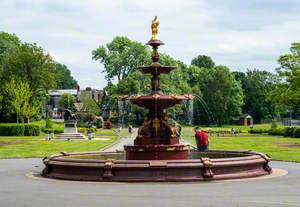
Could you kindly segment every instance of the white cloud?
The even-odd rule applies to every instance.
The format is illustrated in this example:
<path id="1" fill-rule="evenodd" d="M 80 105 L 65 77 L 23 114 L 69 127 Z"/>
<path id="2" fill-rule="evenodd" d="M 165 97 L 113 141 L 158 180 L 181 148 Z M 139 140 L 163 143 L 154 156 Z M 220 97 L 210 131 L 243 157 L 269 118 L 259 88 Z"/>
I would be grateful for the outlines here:
<path id="1" fill-rule="evenodd" d="M 246 1 L 230 0 L 222 1 L 212 0 L 208 1 L 202 0 L 170 0 L 166 1 L 156 0 L 147 1 L 133 0 L 125 1 L 87 0 L 83 1 L 65 0 L 53 0 L 49 1 L 43 0 L 2 0 L 0 7 L 0 25 L 2 31 L 15 33 L 24 41 L 37 43 L 47 50 L 58 61 L 68 66 L 82 87 L 89 86 L 100 88 L 105 86 L 104 74 L 100 72 L 104 67 L 96 62 L 92 61 L 91 54 L 92 50 L 110 41 L 117 35 L 123 35 L 141 42 L 146 42 L 150 37 L 150 24 L 153 16 L 158 15 L 160 21 L 159 36 L 167 44 L 159 50 L 187 63 L 198 54 L 208 54 L 219 64 L 227 65 L 233 69 L 246 70 L 249 66 L 272 71 L 277 65 L 276 60 L 280 54 L 287 52 L 291 42 L 298 41 L 300 14 L 300 2 L 291 0 L 282 1 L 278 0 L 258 0 Z"/>

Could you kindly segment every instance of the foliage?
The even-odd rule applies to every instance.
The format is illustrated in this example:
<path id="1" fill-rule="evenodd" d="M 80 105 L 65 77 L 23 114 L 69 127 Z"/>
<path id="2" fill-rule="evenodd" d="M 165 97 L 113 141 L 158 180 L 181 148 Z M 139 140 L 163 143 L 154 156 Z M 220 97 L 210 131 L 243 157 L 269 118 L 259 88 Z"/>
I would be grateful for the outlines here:
<path id="1" fill-rule="evenodd" d="M 74 107 L 75 99 L 73 95 L 72 97 L 72 95 L 68 93 L 63 93 L 65 94 L 62 94 L 60 99 L 59 101 L 59 105 L 62 110 L 68 109 L 72 111 L 74 111 Z"/>
<path id="2" fill-rule="evenodd" d="M 38 136 L 40 133 L 40 127 L 36 125 L 28 124 L 0 124 L 0 136 Z"/>
<path id="3" fill-rule="evenodd" d="M 48 128 L 52 129 L 53 127 L 53 122 L 48 118 L 46 121 L 45 127 Z"/>
<path id="4" fill-rule="evenodd" d="M 300 103 L 300 43 L 296 42 L 291 44 L 290 51 L 292 53 L 279 56 L 278 62 L 281 66 L 276 70 L 282 79 L 282 82 L 278 84 L 276 88 L 270 94 L 269 98 L 274 102 L 279 105 L 283 105 L 294 109 L 299 107 Z"/>
<path id="5" fill-rule="evenodd" d="M 38 109 L 39 109 L 33 102 L 32 104 L 33 95 L 32 91 L 31 91 L 28 82 L 16 81 L 13 78 L 12 80 L 6 83 L 4 89 L 6 98 L 6 102 L 10 105 L 12 112 L 14 112 L 17 116 L 17 123 L 19 122 L 19 118 L 29 117 L 31 115 L 35 115 L 33 114 L 38 113 Z"/>
<path id="6" fill-rule="evenodd" d="M 200 55 L 198 56 L 193 59 L 192 58 L 191 65 L 199 66 L 197 67 L 202 68 L 210 69 L 214 67 L 215 65 L 215 64 L 211 58 L 211 57 L 204 55 Z"/>
<path id="7" fill-rule="evenodd" d="M 78 125 L 81 126 L 90 127 L 95 124 L 96 124 L 96 115 L 94 113 L 88 112 L 78 112 L 76 113 L 76 117 L 77 117 L 79 121 Z"/>
<path id="8" fill-rule="evenodd" d="M 267 71 L 254 69 L 255 70 L 249 70 L 245 73 L 241 72 L 234 72 L 235 79 L 241 83 L 244 94 L 244 101 L 245 103 L 242 109 L 243 113 L 248 113 L 253 117 L 255 122 L 260 122 L 264 118 L 273 118 L 276 113 L 275 106 L 270 102 L 268 98 L 268 94 L 274 89 L 279 80 L 277 76 Z"/>
<path id="9" fill-rule="evenodd" d="M 103 64 L 105 69 L 102 71 L 106 73 L 106 79 L 111 80 L 115 78 L 119 81 L 127 77 L 133 70 L 139 66 L 149 63 L 150 58 L 150 54 L 147 46 L 135 41 L 133 41 L 126 37 L 121 37 L 117 36 L 109 43 L 105 46 L 101 46 L 92 52 L 93 58 L 95 60 L 99 60 Z"/>
<path id="10" fill-rule="evenodd" d="M 76 89 L 78 85 L 77 81 L 71 76 L 71 72 L 70 71 L 67 67 L 66 65 L 63 65 L 59 63 L 56 63 L 56 72 L 57 88 L 62 89 Z"/>
<path id="11" fill-rule="evenodd" d="M 247 131 L 250 132 L 248 133 L 255 134 L 268 133 L 269 129 L 257 128 L 253 128 Z"/>
<path id="12" fill-rule="evenodd" d="M 295 128 L 293 132 L 293 137 L 298 138 L 300 138 L 300 128 Z"/>
<path id="13" fill-rule="evenodd" d="M 277 128 L 277 120 L 276 119 L 272 119 L 271 126 L 271 128 Z"/>
<path id="14" fill-rule="evenodd" d="M 91 91 L 81 91 L 80 94 L 80 98 L 79 98 L 83 105 L 81 111 L 88 112 L 95 114 L 97 116 L 99 116 L 101 113 L 100 107 L 97 103 L 93 96 L 92 97 Z"/>
<path id="15" fill-rule="evenodd" d="M 284 136 L 285 132 L 285 128 L 271 128 L 270 130 L 269 128 L 268 134 L 271 135 L 277 135 Z"/>
<path id="16" fill-rule="evenodd" d="M 20 115 L 16 114 L 15 107 L 11 105 L 11 100 L 5 96 L 1 102 L 1 97 L 3 97 L 7 91 L 5 87 L 14 82 L 18 84 L 28 84 L 28 93 L 24 94 L 23 104 L 28 101 L 27 112 L 24 107 L 21 119 L 25 118 L 28 122 L 30 118 L 41 119 L 41 110 L 45 102 L 48 98 L 47 94 L 47 90 L 53 88 L 74 86 L 76 81 L 73 80 L 70 76 L 70 72 L 66 67 L 55 62 L 49 54 L 41 47 L 35 44 L 23 43 L 16 35 L 3 32 L 0 32 L 0 121 L 11 121 Z M 31 94 L 29 100 L 24 100 L 29 97 L 29 91 Z"/>
<path id="17" fill-rule="evenodd" d="M 292 137 L 294 134 L 295 127 L 286 127 L 285 130 L 284 137 Z"/>
<path id="18" fill-rule="evenodd" d="M 227 121 L 241 114 L 241 108 L 243 104 L 243 95 L 240 83 L 236 81 L 228 68 L 224 66 L 218 66 L 210 70 L 202 70 L 198 82 L 198 86 L 202 94 L 202 98 L 212 114 L 217 124 L 220 125 L 224 124 Z M 205 114 L 204 110 L 201 111 Z"/>
<path id="19" fill-rule="evenodd" d="M 36 125 L 30 124 L 25 124 L 24 127 L 24 136 L 39 136 L 40 132 L 40 127 Z"/>

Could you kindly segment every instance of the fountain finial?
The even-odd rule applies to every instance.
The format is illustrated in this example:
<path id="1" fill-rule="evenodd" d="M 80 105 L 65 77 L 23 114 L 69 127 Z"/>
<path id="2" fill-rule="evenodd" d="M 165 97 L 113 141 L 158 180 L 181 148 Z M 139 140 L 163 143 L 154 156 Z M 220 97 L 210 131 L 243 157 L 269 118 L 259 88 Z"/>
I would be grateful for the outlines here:
<path id="1" fill-rule="evenodd" d="M 159 22 L 157 18 L 157 17 L 156 15 L 152 21 L 151 27 L 152 33 L 151 40 L 153 41 L 158 40 L 158 30 Z"/>

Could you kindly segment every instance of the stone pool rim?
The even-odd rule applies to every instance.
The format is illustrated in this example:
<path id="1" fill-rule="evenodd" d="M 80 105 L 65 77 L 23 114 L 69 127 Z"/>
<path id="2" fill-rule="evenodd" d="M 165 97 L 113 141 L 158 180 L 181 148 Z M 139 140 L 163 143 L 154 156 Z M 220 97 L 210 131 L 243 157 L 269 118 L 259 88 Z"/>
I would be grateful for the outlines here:
<path id="1" fill-rule="evenodd" d="M 201 154 L 216 153 L 228 155 L 235 155 L 235 157 L 223 158 L 215 158 L 203 157 L 199 159 L 175 160 L 125 160 L 105 159 L 101 160 L 97 159 L 79 159 L 73 158 L 70 156 L 91 155 L 108 155 L 119 154 L 122 152 L 103 152 L 99 151 L 93 152 L 80 152 L 70 153 L 62 152 L 43 159 L 45 167 L 42 173 L 44 177 L 68 180 L 119 182 L 161 182 L 204 181 L 215 180 L 232 179 L 251 178 L 271 174 L 273 169 L 269 166 L 270 157 L 262 153 L 251 151 L 217 150 L 211 150 L 203 152 L 191 151 L 191 153 Z"/>

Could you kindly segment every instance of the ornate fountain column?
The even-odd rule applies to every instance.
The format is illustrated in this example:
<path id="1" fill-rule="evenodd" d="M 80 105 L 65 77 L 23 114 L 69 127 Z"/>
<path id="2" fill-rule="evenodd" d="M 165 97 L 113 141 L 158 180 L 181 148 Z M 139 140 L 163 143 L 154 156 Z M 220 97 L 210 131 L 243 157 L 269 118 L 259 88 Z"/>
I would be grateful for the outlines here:
<path id="1" fill-rule="evenodd" d="M 157 17 L 155 17 L 152 22 L 151 26 L 152 34 L 150 41 L 146 44 L 152 47 L 152 53 L 151 57 L 152 61 L 151 65 L 138 67 L 138 69 L 143 73 L 152 75 L 151 82 L 151 93 L 144 96 L 127 97 L 122 97 L 119 99 L 124 100 L 129 99 L 132 103 L 148 109 L 149 111 L 138 131 L 138 135 L 134 141 L 134 146 L 124 146 L 126 153 L 126 159 L 133 159 L 137 160 L 148 159 L 187 159 L 189 147 L 188 145 L 180 144 L 176 131 L 177 127 L 169 124 L 167 115 L 164 111 L 168 108 L 180 103 L 184 100 L 189 100 L 193 99 L 193 96 L 189 95 L 180 96 L 163 94 L 160 88 L 160 74 L 167 74 L 177 68 L 172 66 L 162 66 L 159 62 L 159 55 L 158 50 L 159 46 L 165 44 L 158 39 L 158 27 L 159 23 Z"/>

